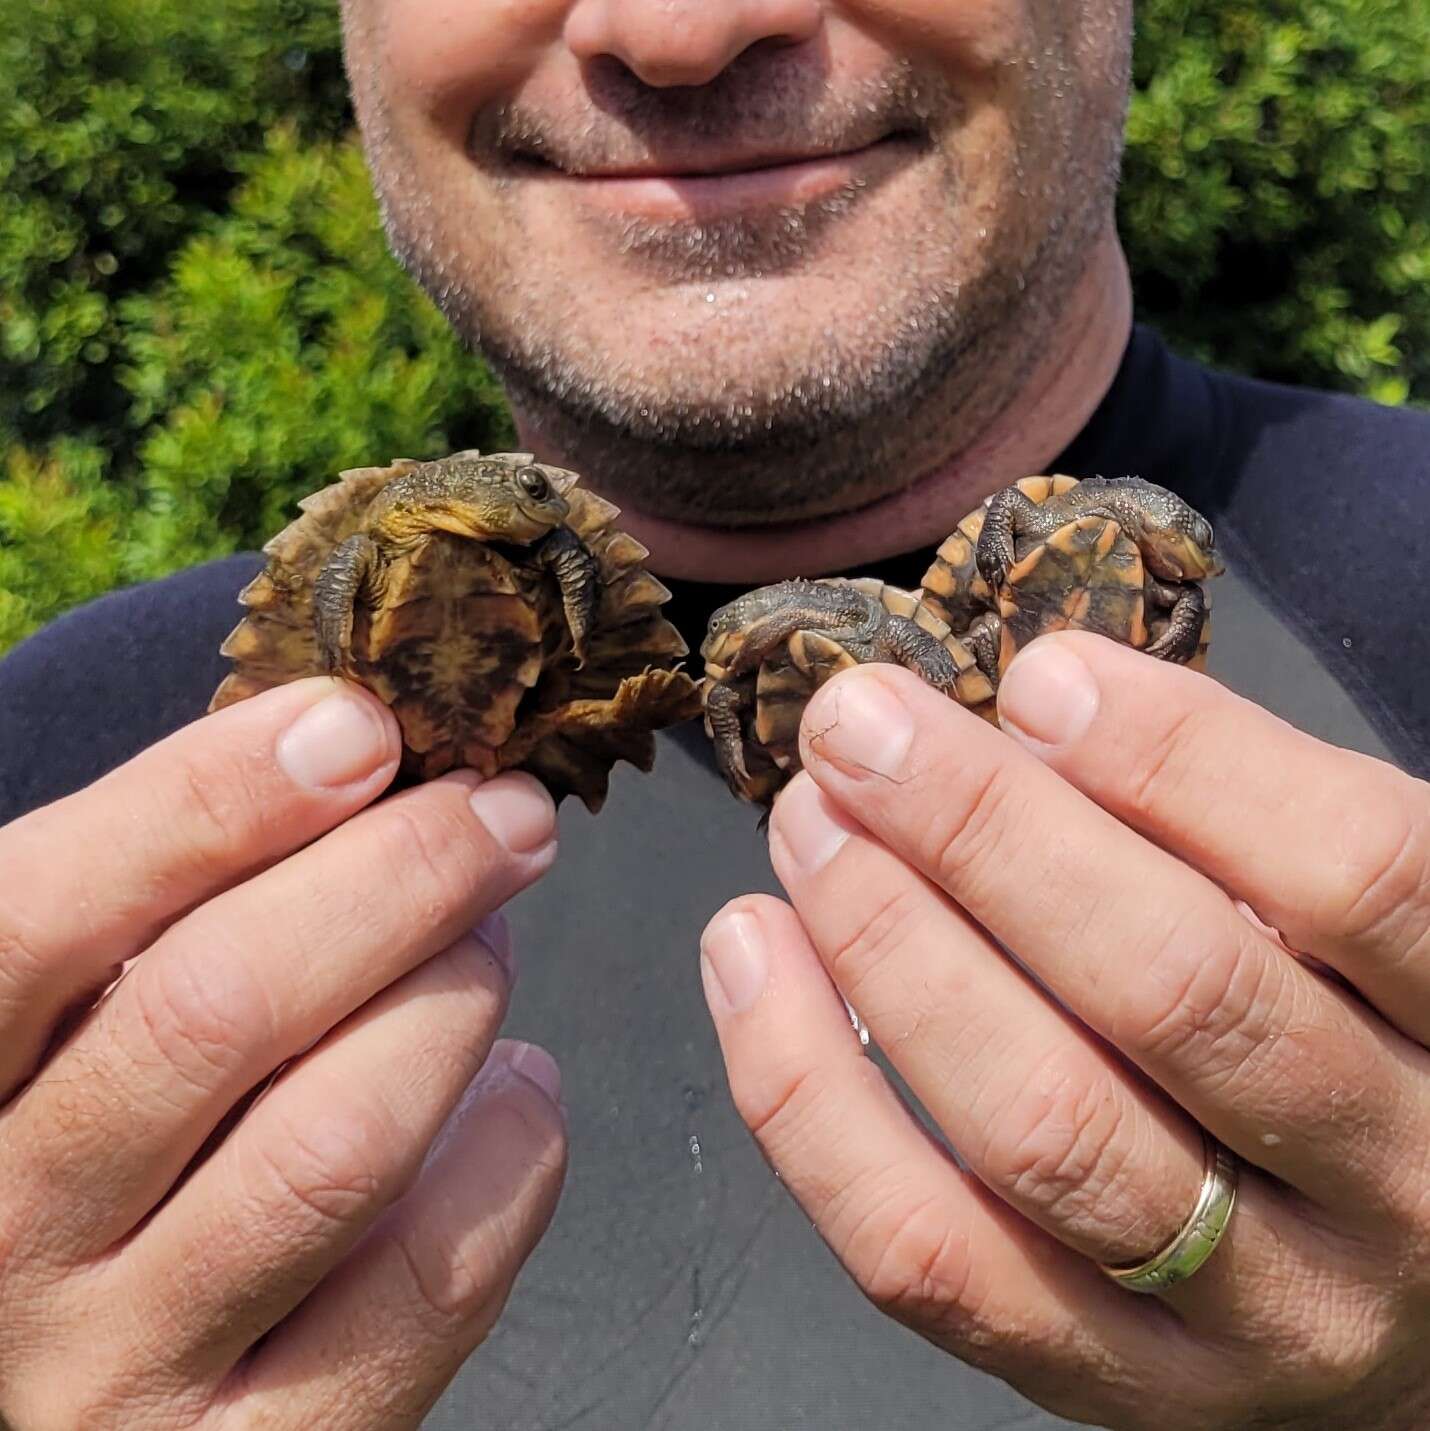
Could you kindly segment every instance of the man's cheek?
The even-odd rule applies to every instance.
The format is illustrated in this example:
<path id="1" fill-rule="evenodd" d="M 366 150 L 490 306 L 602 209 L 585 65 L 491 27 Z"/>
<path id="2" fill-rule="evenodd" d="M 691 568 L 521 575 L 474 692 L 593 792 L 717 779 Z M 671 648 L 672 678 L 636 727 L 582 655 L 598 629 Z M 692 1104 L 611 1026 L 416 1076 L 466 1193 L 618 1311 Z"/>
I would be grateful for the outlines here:
<path id="1" fill-rule="evenodd" d="M 953 5 L 944 0 L 853 0 L 845 7 L 853 18 L 877 33 L 893 52 L 918 55 L 921 61 L 939 63 L 952 76 L 985 74 L 1027 57 L 1038 32 L 1037 20 L 1023 0 L 969 0 Z"/>
<path id="2" fill-rule="evenodd" d="M 467 124 L 478 107 L 510 94 L 536 70 L 554 43 L 559 41 L 567 6 L 564 0 L 399 0 L 355 0 L 350 7 L 349 46 L 370 45 L 372 52 L 361 57 L 374 71 L 389 104 L 395 110 L 418 108 L 441 122 Z M 367 22 L 354 24 L 365 13 Z"/>

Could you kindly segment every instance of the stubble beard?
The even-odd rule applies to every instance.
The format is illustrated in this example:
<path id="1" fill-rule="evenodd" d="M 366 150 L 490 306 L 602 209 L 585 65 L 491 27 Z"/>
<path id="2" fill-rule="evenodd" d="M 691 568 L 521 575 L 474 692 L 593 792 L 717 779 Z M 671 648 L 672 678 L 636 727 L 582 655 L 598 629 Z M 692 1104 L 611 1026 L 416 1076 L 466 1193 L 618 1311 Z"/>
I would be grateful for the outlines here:
<path id="1" fill-rule="evenodd" d="M 612 359 L 560 321 L 577 295 L 560 293 L 559 276 L 524 276 L 517 264 L 501 285 L 481 281 L 457 235 L 447 232 L 440 197 L 420 191 L 382 124 L 364 126 L 390 246 L 464 340 L 491 362 L 524 425 L 615 500 L 667 519 L 719 526 L 765 525 L 845 512 L 902 489 L 973 444 L 1022 386 L 1036 364 L 1110 214 L 1120 159 L 1121 124 L 1053 154 L 1031 134 L 1017 133 L 1017 199 L 1024 204 L 1056 187 L 1060 202 L 1045 203 L 1031 243 L 992 245 L 973 276 L 938 274 L 891 295 L 877 322 L 829 333 L 827 345 L 766 372 L 739 366 L 707 348 L 692 365 L 658 370 Z M 748 283 L 799 272 L 854 212 L 879 194 L 853 185 L 800 208 L 715 223 L 629 221 L 620 233 L 620 262 L 644 264 L 655 280 L 677 285 Z M 943 83 L 903 66 L 871 94 L 806 115 L 800 134 L 844 124 L 876 103 L 911 128 L 923 125 L 922 163 L 943 165 L 945 212 L 926 216 L 922 244 L 962 221 L 958 166 L 937 144 L 938 123 L 956 124 L 960 104 Z M 737 83 L 706 108 L 673 116 L 687 128 L 708 124 L 715 133 L 789 130 L 775 86 Z M 503 109 L 487 117 L 489 149 L 582 162 L 536 117 Z M 672 105 L 661 91 L 632 94 L 622 117 L 635 137 L 668 121 Z M 494 192 L 513 181 L 498 175 Z"/>

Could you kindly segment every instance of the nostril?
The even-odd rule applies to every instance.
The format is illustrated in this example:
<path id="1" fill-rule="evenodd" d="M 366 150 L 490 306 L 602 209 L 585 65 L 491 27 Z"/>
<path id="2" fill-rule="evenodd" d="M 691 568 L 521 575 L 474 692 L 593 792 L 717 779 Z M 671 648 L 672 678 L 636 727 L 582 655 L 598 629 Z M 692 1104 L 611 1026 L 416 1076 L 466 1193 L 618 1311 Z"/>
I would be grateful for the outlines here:
<path id="1" fill-rule="evenodd" d="M 575 57 L 584 63 L 613 59 L 644 84 L 653 87 L 691 87 L 709 84 L 746 52 L 758 46 L 786 47 L 805 43 L 820 30 L 822 0 L 676 0 L 578 0 L 566 17 L 565 41 Z"/>

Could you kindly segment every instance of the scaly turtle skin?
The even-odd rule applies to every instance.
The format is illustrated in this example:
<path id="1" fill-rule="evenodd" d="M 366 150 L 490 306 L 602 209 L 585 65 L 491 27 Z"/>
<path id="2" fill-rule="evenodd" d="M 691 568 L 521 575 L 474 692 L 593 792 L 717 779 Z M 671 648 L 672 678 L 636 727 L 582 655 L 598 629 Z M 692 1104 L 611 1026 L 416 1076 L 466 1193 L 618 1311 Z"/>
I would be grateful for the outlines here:
<path id="1" fill-rule="evenodd" d="M 846 666 L 874 660 L 904 665 L 976 713 L 995 722 L 997 683 L 1018 648 L 1043 632 L 1070 627 L 1093 630 L 1162 658 L 1199 663 L 1207 645 L 1206 603 L 1196 580 L 1220 571 L 1206 522 L 1171 493 L 1136 479 L 1079 482 L 1070 477 L 1026 477 L 969 514 L 940 549 L 919 593 L 903 592 L 875 580 L 787 581 L 749 593 L 715 613 L 701 650 L 707 675 L 701 696 L 718 763 L 735 795 L 767 807 L 799 766 L 798 733 L 803 707 L 819 685 Z"/>
<path id="2" fill-rule="evenodd" d="M 697 685 L 673 666 L 688 648 L 659 610 L 670 593 L 641 566 L 647 550 L 613 525 L 618 509 L 578 487 L 575 474 L 535 463 L 529 454 L 482 454 L 470 450 L 427 464 L 401 459 L 387 467 L 354 469 L 299 504 L 303 514 L 268 543 L 266 570 L 239 595 L 248 612 L 220 649 L 236 663 L 210 703 L 214 710 L 286 681 L 327 671 L 361 682 L 392 707 L 403 731 L 403 770 L 422 780 L 463 765 L 487 775 L 518 766 L 541 777 L 557 799 L 574 792 L 594 813 L 604 800 L 611 765 L 623 758 L 648 771 L 654 759 L 654 730 L 691 717 L 699 708 Z"/>
<path id="3" fill-rule="evenodd" d="M 902 665 L 968 705 L 991 701 L 992 687 L 976 665 L 972 650 L 912 594 L 873 579 L 790 580 L 750 592 L 716 611 L 701 649 L 707 678 L 702 690 L 706 726 L 722 773 L 736 796 L 768 807 L 778 790 L 799 770 L 798 731 L 803 708 L 816 688 L 840 670 L 858 663 L 881 661 Z"/>
<path id="4" fill-rule="evenodd" d="M 1222 571 L 1210 525 L 1176 494 L 1141 479 L 1089 479 L 1029 477 L 998 493 L 965 518 L 941 547 L 922 585 L 921 600 L 969 641 L 994 685 L 1018 649 L 1042 633 L 1063 628 L 1089 629 L 1167 660 L 1201 666 L 1209 637 L 1206 597 L 1198 581 Z"/>

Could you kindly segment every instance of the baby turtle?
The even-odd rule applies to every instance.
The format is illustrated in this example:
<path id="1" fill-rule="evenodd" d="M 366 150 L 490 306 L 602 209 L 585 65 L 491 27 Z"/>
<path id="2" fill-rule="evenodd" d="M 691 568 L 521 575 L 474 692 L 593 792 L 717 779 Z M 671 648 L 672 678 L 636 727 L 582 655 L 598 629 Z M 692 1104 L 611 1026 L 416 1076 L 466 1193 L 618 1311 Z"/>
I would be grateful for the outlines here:
<path id="1" fill-rule="evenodd" d="M 799 767 L 798 730 L 804 706 L 818 686 L 844 667 L 874 660 L 904 665 L 981 716 L 995 722 L 997 681 L 1020 646 L 1043 632 L 1065 628 L 1090 629 L 1162 658 L 1197 663 L 1206 650 L 1206 601 L 1196 581 L 1219 571 L 1209 524 L 1172 493 L 1136 478 L 1111 481 L 1032 476 L 999 493 L 963 519 L 937 555 L 919 593 L 904 592 L 873 579 L 784 582 L 749 593 L 714 613 L 703 645 L 705 722 L 722 772 L 735 795 L 766 807 Z"/>
<path id="2" fill-rule="evenodd" d="M 267 567 L 239 596 L 248 613 L 220 648 L 236 665 L 211 699 L 214 710 L 300 676 L 330 672 L 360 682 L 392 707 L 403 733 L 403 771 L 421 780 L 464 766 L 488 775 L 518 766 L 540 777 L 557 799 L 575 793 L 594 814 L 604 801 L 611 766 L 621 758 L 649 771 L 654 759 L 654 730 L 689 718 L 700 709 L 696 683 L 674 667 L 688 647 L 659 610 L 670 594 L 642 565 L 647 549 L 613 525 L 619 509 L 577 486 L 576 474 L 536 463 L 529 454 L 465 451 L 430 463 L 400 459 L 388 466 L 354 469 L 299 503 L 303 514 L 266 544 Z"/>
<path id="3" fill-rule="evenodd" d="M 939 550 L 919 593 L 927 605 L 974 646 L 982 667 L 995 679 L 1021 647 L 1044 632 L 1067 628 L 1091 630 L 1173 662 L 1204 665 L 1208 606 L 1200 580 L 1221 573 L 1211 525 L 1175 493 L 1139 478 L 1079 480 L 1068 476 L 1028 477 L 996 494 L 963 519 Z"/>
<path id="4" fill-rule="evenodd" d="M 973 651 L 915 595 L 874 579 L 791 580 L 752 591 L 714 612 L 701 650 L 707 677 L 702 691 L 707 733 L 713 741 L 718 765 L 736 796 L 768 807 L 781 786 L 799 769 L 798 732 L 803 709 L 816 688 L 848 665 L 877 661 L 902 665 L 967 705 L 991 704 L 994 687 L 976 665 Z"/>

